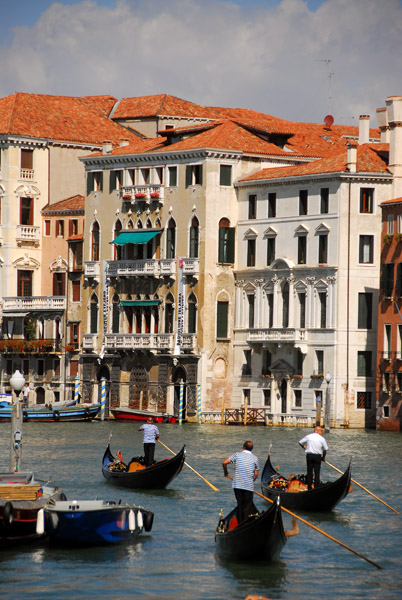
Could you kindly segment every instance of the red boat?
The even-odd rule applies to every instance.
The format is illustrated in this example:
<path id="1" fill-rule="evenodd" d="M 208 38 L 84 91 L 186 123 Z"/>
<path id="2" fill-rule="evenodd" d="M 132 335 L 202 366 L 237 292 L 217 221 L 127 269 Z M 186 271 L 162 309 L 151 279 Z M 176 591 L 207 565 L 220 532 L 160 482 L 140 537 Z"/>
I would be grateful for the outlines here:
<path id="1" fill-rule="evenodd" d="M 146 422 L 149 417 L 152 417 L 156 423 L 177 423 L 177 417 L 166 413 L 134 409 L 127 407 L 111 408 L 111 412 L 114 418 L 119 421 L 137 421 Z"/>

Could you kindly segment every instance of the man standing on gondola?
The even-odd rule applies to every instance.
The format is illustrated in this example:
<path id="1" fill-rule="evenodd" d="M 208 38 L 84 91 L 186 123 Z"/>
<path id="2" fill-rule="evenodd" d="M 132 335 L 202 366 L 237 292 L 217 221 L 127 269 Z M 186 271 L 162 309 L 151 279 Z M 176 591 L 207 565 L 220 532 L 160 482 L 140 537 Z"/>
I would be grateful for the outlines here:
<path id="1" fill-rule="evenodd" d="M 311 490 L 313 481 L 313 471 L 314 473 L 314 487 L 317 488 L 320 483 L 320 473 L 321 461 L 325 461 L 325 458 L 328 447 L 326 440 L 322 435 L 322 427 L 317 425 L 314 429 L 314 432 L 307 435 L 300 440 L 299 445 L 306 451 L 307 471 L 307 481 L 308 489 Z"/>
<path id="2" fill-rule="evenodd" d="M 233 479 L 233 487 L 237 503 L 237 518 L 239 524 L 245 520 L 249 515 L 258 512 L 253 502 L 254 482 L 258 476 L 259 472 L 259 462 L 257 457 L 252 452 L 254 444 L 250 441 L 245 441 L 242 452 L 237 452 L 222 462 L 225 477 L 231 478 L 226 467 L 230 463 L 235 464 L 235 473 Z"/>
<path id="3" fill-rule="evenodd" d="M 153 418 L 148 416 L 147 422 L 138 428 L 138 431 L 144 431 L 144 441 L 143 439 L 144 452 L 145 466 L 147 467 L 155 463 L 154 456 L 156 440 L 159 438 L 159 431 L 156 425 L 153 424 Z"/>

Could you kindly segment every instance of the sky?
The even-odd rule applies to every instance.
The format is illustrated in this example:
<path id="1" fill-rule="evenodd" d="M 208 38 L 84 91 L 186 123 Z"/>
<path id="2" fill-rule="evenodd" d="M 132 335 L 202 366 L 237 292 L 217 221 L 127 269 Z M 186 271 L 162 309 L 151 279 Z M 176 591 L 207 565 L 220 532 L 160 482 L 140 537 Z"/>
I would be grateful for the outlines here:
<path id="1" fill-rule="evenodd" d="M 167 93 L 202 105 L 249 108 L 294 121 L 322 122 L 327 114 L 333 114 L 336 123 L 357 124 L 360 114 L 370 115 L 370 125 L 376 127 L 376 108 L 384 107 L 387 96 L 402 95 L 402 0 L 58 0 L 0 0 L 0 97 L 20 92 L 75 96 L 108 94 L 118 98 Z"/>

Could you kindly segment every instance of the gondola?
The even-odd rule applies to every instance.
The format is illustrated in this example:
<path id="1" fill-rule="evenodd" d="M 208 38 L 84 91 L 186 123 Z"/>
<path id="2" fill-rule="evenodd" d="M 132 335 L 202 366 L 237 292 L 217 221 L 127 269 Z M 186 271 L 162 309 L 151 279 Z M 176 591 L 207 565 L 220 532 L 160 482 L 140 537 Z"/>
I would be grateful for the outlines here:
<path id="1" fill-rule="evenodd" d="M 50 423 L 64 422 L 92 421 L 98 414 L 101 408 L 101 404 L 97 403 L 83 405 L 77 404 L 75 406 L 65 407 L 57 409 L 51 405 L 38 406 L 34 408 L 22 408 L 22 417 L 23 421 L 28 423 L 33 422 L 52 422 Z M 0 408 L 0 422 L 11 422 L 12 406 L 7 408 Z"/>
<path id="2" fill-rule="evenodd" d="M 226 559 L 245 560 L 258 560 L 270 562 L 278 559 L 281 551 L 286 542 L 286 538 L 282 519 L 279 498 L 277 501 L 270 505 L 266 511 L 252 516 L 237 526 L 236 509 L 232 511 L 224 518 L 220 519 L 215 536 L 217 554 Z"/>
<path id="3" fill-rule="evenodd" d="M 280 475 L 278 471 L 272 466 L 269 454 L 261 476 L 261 486 L 263 495 L 273 500 L 279 497 L 283 507 L 292 510 L 297 510 L 309 512 L 325 512 L 333 510 L 340 501 L 345 498 L 349 491 L 351 476 L 351 462 L 344 473 L 336 481 L 321 484 L 317 489 L 308 490 L 305 485 L 306 490 L 301 491 L 287 491 L 296 485 L 294 485 L 295 480 L 290 481 Z"/>
<path id="4" fill-rule="evenodd" d="M 102 462 L 102 473 L 106 480 L 123 487 L 135 489 L 163 489 L 179 474 L 183 467 L 185 459 L 185 446 L 174 456 L 170 459 L 163 459 L 148 467 L 144 467 L 134 458 L 127 466 L 112 454 L 110 448 L 110 443 L 108 443 Z"/>

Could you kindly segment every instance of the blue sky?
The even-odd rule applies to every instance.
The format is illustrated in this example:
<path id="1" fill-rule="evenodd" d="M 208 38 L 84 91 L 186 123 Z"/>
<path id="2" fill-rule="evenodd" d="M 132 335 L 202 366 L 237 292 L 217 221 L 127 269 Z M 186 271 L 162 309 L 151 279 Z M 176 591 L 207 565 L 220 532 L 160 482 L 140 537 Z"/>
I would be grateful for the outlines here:
<path id="1" fill-rule="evenodd" d="M 0 97 L 17 91 L 66 95 L 112 94 L 117 97 L 167 93 L 201 104 L 252 108 L 287 119 L 321 122 L 328 112 L 334 114 L 335 122 L 356 123 L 360 114 L 370 114 L 375 125 L 375 109 L 383 105 L 388 95 L 402 94 L 402 0 L 59 0 L 0 0 L 1 17 L 0 48 Z"/>

